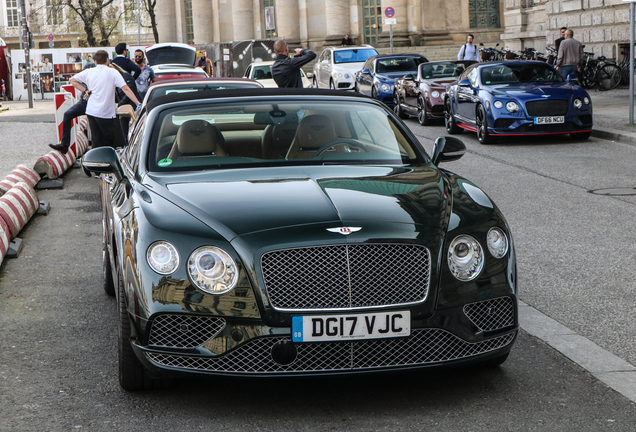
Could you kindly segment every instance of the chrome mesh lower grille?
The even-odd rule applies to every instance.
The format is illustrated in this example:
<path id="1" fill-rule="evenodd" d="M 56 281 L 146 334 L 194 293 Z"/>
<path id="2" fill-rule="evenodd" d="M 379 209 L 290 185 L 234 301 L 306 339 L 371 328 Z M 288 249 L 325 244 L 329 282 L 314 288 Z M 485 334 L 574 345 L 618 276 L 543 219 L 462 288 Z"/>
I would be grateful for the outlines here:
<path id="1" fill-rule="evenodd" d="M 153 321 L 151 327 L 149 341 L 148 345 L 158 347 L 187 348 L 196 348 L 218 335 L 226 325 L 226 321 L 222 318 L 200 316 L 169 314 L 157 316 Z"/>
<path id="2" fill-rule="evenodd" d="M 298 355 L 294 362 L 288 365 L 281 365 L 274 362 L 271 356 L 271 349 L 278 341 L 290 341 L 289 337 L 270 337 L 255 339 L 245 343 L 223 356 L 215 357 L 197 357 L 158 353 L 147 353 L 149 359 L 161 366 L 203 371 L 247 373 L 273 373 L 326 371 L 371 369 L 386 367 L 433 364 L 440 362 L 462 359 L 489 352 L 506 346 L 514 340 L 515 332 L 484 341 L 473 343 L 465 341 L 443 329 L 414 329 L 411 336 L 406 338 L 330 343 L 317 343 L 297 344 Z"/>
<path id="3" fill-rule="evenodd" d="M 476 327 L 483 331 L 489 331 L 501 329 L 515 324 L 515 312 L 512 298 L 508 297 L 501 297 L 499 298 L 473 303 L 465 305 L 463 309 L 466 316 L 474 323 Z"/>
<path id="4" fill-rule="evenodd" d="M 266 289 L 272 306 L 278 310 L 321 310 L 358 308 L 415 303 L 425 300 L 428 291 L 430 267 L 430 255 L 427 248 L 417 245 L 389 244 L 350 244 L 291 249 L 270 252 L 263 255 L 261 259 L 261 267 Z"/>

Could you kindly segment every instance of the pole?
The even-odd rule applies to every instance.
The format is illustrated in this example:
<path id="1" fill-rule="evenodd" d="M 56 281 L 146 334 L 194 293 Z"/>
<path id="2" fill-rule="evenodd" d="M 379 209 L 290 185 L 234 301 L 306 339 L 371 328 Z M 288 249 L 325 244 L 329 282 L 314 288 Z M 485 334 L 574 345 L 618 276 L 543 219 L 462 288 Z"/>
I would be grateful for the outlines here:
<path id="1" fill-rule="evenodd" d="M 141 24 L 140 5 L 140 0 L 137 0 L 137 4 L 138 20 L 138 45 L 141 45 L 141 39 L 140 32 Z"/>
<path id="2" fill-rule="evenodd" d="M 393 54 L 393 26 L 391 23 L 390 28 L 390 53 Z"/>
<path id="3" fill-rule="evenodd" d="M 28 35 L 28 29 L 26 17 L 26 9 L 25 0 L 20 0 L 21 16 L 21 21 L 22 33 L 21 40 L 24 40 L 25 63 L 26 69 L 27 81 L 27 85 L 29 108 L 33 108 L 33 100 L 32 83 L 30 61 L 30 47 Z"/>
<path id="4" fill-rule="evenodd" d="M 633 125 L 634 123 L 634 58 L 635 28 L 634 30 L 635 22 L 635 10 L 636 6 L 634 2 L 630 2 L 630 47 L 629 51 L 630 59 L 630 71 L 629 75 L 630 81 L 629 87 L 630 99 L 629 120 L 629 124 Z"/>

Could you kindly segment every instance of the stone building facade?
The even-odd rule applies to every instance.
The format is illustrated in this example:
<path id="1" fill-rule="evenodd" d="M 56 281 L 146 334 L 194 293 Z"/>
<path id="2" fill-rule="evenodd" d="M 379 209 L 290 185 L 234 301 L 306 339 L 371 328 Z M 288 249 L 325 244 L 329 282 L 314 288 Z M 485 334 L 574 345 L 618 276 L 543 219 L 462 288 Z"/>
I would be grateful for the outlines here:
<path id="1" fill-rule="evenodd" d="M 547 45 L 554 46 L 554 40 L 559 37 L 560 27 L 570 27 L 574 32 L 574 38 L 585 44 L 585 50 L 611 58 L 622 59 L 622 48 L 629 45 L 630 31 L 629 4 L 618 0 L 504 0 L 504 9 L 503 13 L 505 30 L 500 39 L 513 51 L 530 46 L 543 51 Z"/>
<path id="2" fill-rule="evenodd" d="M 491 42 L 498 40 L 502 30 L 504 0 L 266 0 L 157 0 L 159 40 L 163 42 L 171 41 L 187 43 L 202 44 L 259 39 L 284 38 L 292 45 L 304 45 L 316 50 L 326 45 L 338 44 L 345 34 L 350 34 L 356 43 L 367 43 L 377 47 L 389 46 L 390 27 L 384 24 L 386 8 L 391 7 L 395 10 L 396 23 L 393 27 L 393 46 L 449 45 L 463 43 L 467 33 L 475 34 L 477 41 Z"/>

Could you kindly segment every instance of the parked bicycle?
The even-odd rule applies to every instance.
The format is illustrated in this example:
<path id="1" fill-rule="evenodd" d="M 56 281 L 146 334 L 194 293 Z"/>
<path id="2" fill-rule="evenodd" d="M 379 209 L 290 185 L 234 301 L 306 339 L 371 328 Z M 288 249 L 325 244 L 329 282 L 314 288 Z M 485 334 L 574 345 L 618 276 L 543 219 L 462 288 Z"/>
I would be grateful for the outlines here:
<path id="1" fill-rule="evenodd" d="M 621 48 L 621 53 L 623 56 L 623 60 L 618 65 L 621 70 L 621 78 L 620 85 L 628 88 L 630 81 L 630 65 L 629 50 L 629 46 Z"/>
<path id="2" fill-rule="evenodd" d="M 594 59 L 595 54 L 590 52 L 585 52 L 586 59 L 583 67 L 579 75 L 579 81 L 582 86 L 587 89 L 592 89 L 598 85 L 599 90 L 608 90 L 616 88 L 621 83 L 621 70 L 614 60 L 609 60 L 604 56 L 597 57 L 599 59 Z"/>

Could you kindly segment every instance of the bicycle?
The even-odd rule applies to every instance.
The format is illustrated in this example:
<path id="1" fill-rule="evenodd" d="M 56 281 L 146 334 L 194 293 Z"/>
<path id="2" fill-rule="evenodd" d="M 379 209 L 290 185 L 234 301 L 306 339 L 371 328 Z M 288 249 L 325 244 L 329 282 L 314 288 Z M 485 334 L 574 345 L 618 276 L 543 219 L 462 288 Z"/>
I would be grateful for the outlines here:
<path id="1" fill-rule="evenodd" d="M 629 47 L 624 47 L 621 49 L 621 53 L 623 56 L 623 60 L 618 65 L 621 70 L 621 83 L 620 81 L 621 86 L 628 87 L 630 82 L 630 66 L 629 51 Z"/>
<path id="2" fill-rule="evenodd" d="M 600 91 L 614 89 L 621 83 L 621 70 L 614 60 L 607 60 L 606 56 L 601 56 L 596 59 L 592 59 L 596 54 L 589 52 L 585 52 L 586 59 L 584 65 L 579 75 L 579 81 L 582 87 L 587 89 L 591 89 L 598 85 Z"/>

